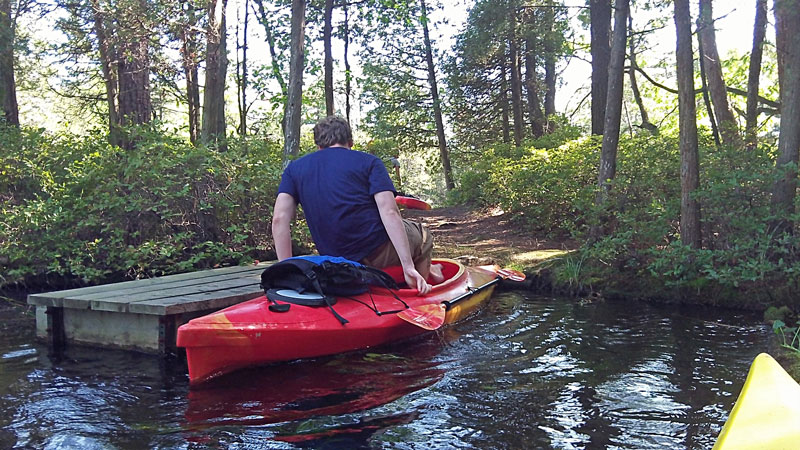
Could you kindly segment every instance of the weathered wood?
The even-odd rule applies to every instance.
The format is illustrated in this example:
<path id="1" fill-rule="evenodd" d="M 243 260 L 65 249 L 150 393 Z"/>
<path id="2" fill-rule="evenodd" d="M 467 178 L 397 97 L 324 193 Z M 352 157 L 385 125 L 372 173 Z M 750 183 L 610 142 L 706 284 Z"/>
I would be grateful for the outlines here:
<path id="1" fill-rule="evenodd" d="M 176 328 L 191 319 L 264 294 L 259 285 L 261 272 L 273 262 L 267 262 L 256 265 L 228 267 L 111 284 L 29 295 L 28 303 L 37 307 L 37 337 L 58 346 L 68 342 L 158 353 L 163 353 L 175 348 Z"/>

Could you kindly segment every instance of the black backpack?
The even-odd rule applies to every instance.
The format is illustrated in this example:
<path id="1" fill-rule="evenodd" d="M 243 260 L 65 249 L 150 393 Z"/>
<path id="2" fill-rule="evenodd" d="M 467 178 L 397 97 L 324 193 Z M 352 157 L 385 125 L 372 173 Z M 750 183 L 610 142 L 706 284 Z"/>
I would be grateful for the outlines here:
<path id="1" fill-rule="evenodd" d="M 398 286 L 393 278 L 381 270 L 339 257 L 323 256 L 300 256 L 286 259 L 274 264 L 263 271 L 261 277 L 261 286 L 271 303 L 269 309 L 274 312 L 287 312 L 291 303 L 307 306 L 328 306 L 336 318 L 343 324 L 349 323 L 333 309 L 337 297 L 353 296 L 367 292 L 370 286 L 378 286 L 396 290 Z M 288 302 L 281 304 L 277 300 Z"/>

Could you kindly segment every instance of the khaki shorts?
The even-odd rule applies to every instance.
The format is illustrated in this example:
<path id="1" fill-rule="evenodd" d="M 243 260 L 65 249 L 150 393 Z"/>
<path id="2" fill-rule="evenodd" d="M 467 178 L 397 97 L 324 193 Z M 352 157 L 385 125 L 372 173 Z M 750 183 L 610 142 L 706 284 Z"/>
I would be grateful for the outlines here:
<path id="1" fill-rule="evenodd" d="M 402 220 L 408 237 L 412 258 L 416 269 L 423 277 L 427 278 L 429 273 L 432 255 L 433 243 L 433 238 L 428 228 L 421 224 L 404 219 Z M 360 261 L 362 264 L 378 268 L 400 265 L 400 259 L 390 239 L 376 249 L 369 255 Z"/>

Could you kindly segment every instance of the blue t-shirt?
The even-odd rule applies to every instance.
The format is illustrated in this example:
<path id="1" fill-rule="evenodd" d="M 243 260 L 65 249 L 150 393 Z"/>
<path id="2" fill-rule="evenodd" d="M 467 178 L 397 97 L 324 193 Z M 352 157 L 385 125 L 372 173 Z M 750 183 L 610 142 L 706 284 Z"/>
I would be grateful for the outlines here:
<path id="1" fill-rule="evenodd" d="M 358 262 L 389 239 L 380 217 L 373 195 L 385 191 L 396 193 L 394 186 L 382 161 L 374 155 L 339 147 L 331 147 L 316 151 L 291 162 L 283 173 L 278 192 L 290 194 L 302 207 L 313 239 L 320 255 L 341 256 Z"/>

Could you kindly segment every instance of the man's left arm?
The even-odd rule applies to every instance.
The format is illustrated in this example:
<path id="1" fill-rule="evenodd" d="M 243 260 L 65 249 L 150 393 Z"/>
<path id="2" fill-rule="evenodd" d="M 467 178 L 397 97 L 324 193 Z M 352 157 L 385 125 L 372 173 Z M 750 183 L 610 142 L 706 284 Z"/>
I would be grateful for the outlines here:
<path id="1" fill-rule="evenodd" d="M 431 290 L 431 286 L 427 282 L 416 269 L 412 258 L 410 246 L 403 222 L 392 191 L 383 191 L 375 194 L 374 198 L 379 210 L 381 220 L 398 255 L 402 266 L 406 283 L 410 286 L 415 286 L 420 294 L 426 294 Z"/>
<path id="2" fill-rule="evenodd" d="M 290 225 L 295 216 L 296 212 L 297 204 L 293 196 L 287 193 L 281 192 L 277 196 L 273 211 L 272 230 L 277 259 L 281 261 L 292 256 L 291 235 Z"/>

